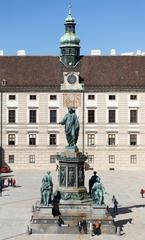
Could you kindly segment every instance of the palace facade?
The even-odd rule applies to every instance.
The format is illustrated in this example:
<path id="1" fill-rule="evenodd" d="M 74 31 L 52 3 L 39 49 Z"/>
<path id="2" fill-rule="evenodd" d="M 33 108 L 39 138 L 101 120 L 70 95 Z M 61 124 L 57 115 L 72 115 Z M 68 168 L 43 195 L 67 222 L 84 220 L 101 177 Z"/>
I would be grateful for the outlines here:
<path id="1" fill-rule="evenodd" d="M 145 166 L 145 56 L 84 56 L 80 55 L 80 40 L 75 31 L 75 21 L 70 12 L 65 20 L 65 33 L 60 39 L 60 56 L 0 56 L 0 107 L 0 127 L 1 164 L 5 161 L 12 169 L 17 168 L 55 168 L 56 164 L 56 154 L 63 151 L 66 144 L 64 129 L 59 123 L 67 111 L 67 108 L 71 107 L 75 109 L 80 121 L 80 130 L 78 146 L 81 151 L 88 155 L 88 164 L 95 169 L 102 169 L 111 170 L 124 169 L 129 170 L 138 168 L 143 169 Z"/>

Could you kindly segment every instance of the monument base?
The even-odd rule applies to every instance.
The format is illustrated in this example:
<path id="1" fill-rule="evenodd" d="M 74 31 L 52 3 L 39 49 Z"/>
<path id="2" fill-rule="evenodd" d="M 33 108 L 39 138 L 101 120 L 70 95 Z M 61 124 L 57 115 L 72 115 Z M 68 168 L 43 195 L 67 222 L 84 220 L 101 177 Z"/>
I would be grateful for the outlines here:
<path id="1" fill-rule="evenodd" d="M 58 224 L 58 217 L 53 217 L 52 214 L 52 207 L 51 205 L 47 207 L 43 206 L 42 206 L 37 201 L 33 215 L 31 223 L 32 233 L 47 233 L 59 234 L 63 233 L 68 234 L 79 234 L 78 227 L 77 228 L 78 221 L 84 218 L 85 218 L 87 222 L 88 234 L 91 234 L 91 225 L 95 223 L 96 219 L 98 219 L 101 223 L 101 233 L 104 234 L 115 234 L 115 227 L 114 222 L 112 216 L 108 213 L 106 211 L 106 207 L 105 205 L 99 206 L 93 205 L 91 199 L 89 199 L 88 202 L 82 202 L 81 204 L 76 202 L 70 203 L 60 203 L 59 205 L 59 209 L 61 213 L 61 216 L 65 223 L 64 227 L 59 227 Z"/>

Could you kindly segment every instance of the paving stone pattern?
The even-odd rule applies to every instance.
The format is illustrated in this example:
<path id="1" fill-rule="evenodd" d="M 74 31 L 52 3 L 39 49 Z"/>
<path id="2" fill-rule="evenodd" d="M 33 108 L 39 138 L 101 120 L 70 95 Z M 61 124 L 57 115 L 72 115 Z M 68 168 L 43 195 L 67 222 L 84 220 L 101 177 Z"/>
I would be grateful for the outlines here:
<path id="1" fill-rule="evenodd" d="M 119 212 L 117 216 L 115 216 L 115 221 L 122 227 L 121 236 L 115 235 L 103 235 L 93 237 L 89 235 L 77 234 L 79 235 L 69 234 L 37 234 L 27 235 L 26 233 L 27 225 L 29 224 L 32 213 L 32 206 L 36 201 L 40 199 L 40 192 L 41 180 L 44 174 L 48 170 L 37 170 L 16 170 L 9 175 L 15 178 L 17 187 L 9 187 L 4 189 L 2 197 L 0 197 L 0 240 L 41 240 L 50 239 L 52 240 L 57 239 L 61 240 L 66 239 L 75 240 L 80 239 L 84 240 L 86 239 L 109 240 L 123 239 L 124 240 L 145 240 L 145 198 L 141 198 L 140 193 L 140 189 L 143 188 L 145 189 L 145 171 L 99 171 L 98 174 L 101 178 L 106 190 L 105 201 L 107 205 L 111 208 L 113 207 L 112 200 L 112 195 L 115 195 L 119 203 Z M 58 174 L 56 171 L 52 171 L 52 176 L 54 184 L 54 190 L 56 190 L 58 185 Z M 88 189 L 88 181 L 94 171 L 90 170 L 85 172 L 85 184 Z"/>

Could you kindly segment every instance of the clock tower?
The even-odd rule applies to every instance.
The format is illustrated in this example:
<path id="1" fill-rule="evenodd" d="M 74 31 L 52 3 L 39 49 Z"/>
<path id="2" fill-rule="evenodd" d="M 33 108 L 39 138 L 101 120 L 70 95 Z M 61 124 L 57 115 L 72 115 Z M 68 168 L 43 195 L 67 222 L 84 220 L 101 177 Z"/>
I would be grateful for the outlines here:
<path id="1" fill-rule="evenodd" d="M 60 59 L 63 64 L 68 67 L 73 67 L 76 65 L 80 58 L 80 40 L 78 36 L 76 35 L 75 28 L 76 22 L 75 24 L 75 20 L 72 16 L 71 13 L 71 9 L 69 6 L 69 13 L 66 19 L 65 20 L 65 31 L 64 35 L 60 38 Z"/>

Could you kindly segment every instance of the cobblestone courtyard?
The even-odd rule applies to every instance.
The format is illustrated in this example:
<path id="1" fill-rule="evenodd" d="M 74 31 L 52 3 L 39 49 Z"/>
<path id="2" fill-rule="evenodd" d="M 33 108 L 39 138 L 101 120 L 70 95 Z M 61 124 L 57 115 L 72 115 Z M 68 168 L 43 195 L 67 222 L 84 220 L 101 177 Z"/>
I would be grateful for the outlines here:
<path id="1" fill-rule="evenodd" d="M 115 195 L 119 203 L 119 212 L 115 219 L 122 227 L 122 236 L 112 235 L 103 235 L 92 237 L 88 235 L 59 235 L 59 240 L 66 239 L 87 239 L 108 240 L 122 239 L 133 240 L 145 240 L 145 198 L 141 198 L 140 193 L 140 189 L 143 188 L 145 189 L 145 171 L 99 171 L 98 174 L 101 178 L 101 180 L 105 187 L 107 193 L 105 197 L 105 202 L 110 206 L 108 207 L 113 207 L 111 199 L 112 199 L 112 195 Z M 40 189 L 41 181 L 43 174 L 47 171 L 41 170 L 16 170 L 10 174 L 11 176 L 16 178 L 17 186 L 16 188 L 10 187 L 4 189 L 3 195 L 0 199 L 0 240 L 6 240 L 13 239 L 17 240 L 28 239 L 33 240 L 49 239 L 53 240 L 58 238 L 58 235 L 51 234 L 47 235 L 34 234 L 30 235 L 26 235 L 26 228 L 29 223 L 32 214 L 31 210 L 33 205 L 36 201 L 40 199 Z M 57 189 L 57 180 L 58 176 L 56 171 L 52 171 L 52 176 L 54 184 L 54 190 Z M 85 172 L 85 184 L 88 188 L 88 180 L 92 174 L 91 170 Z"/>

